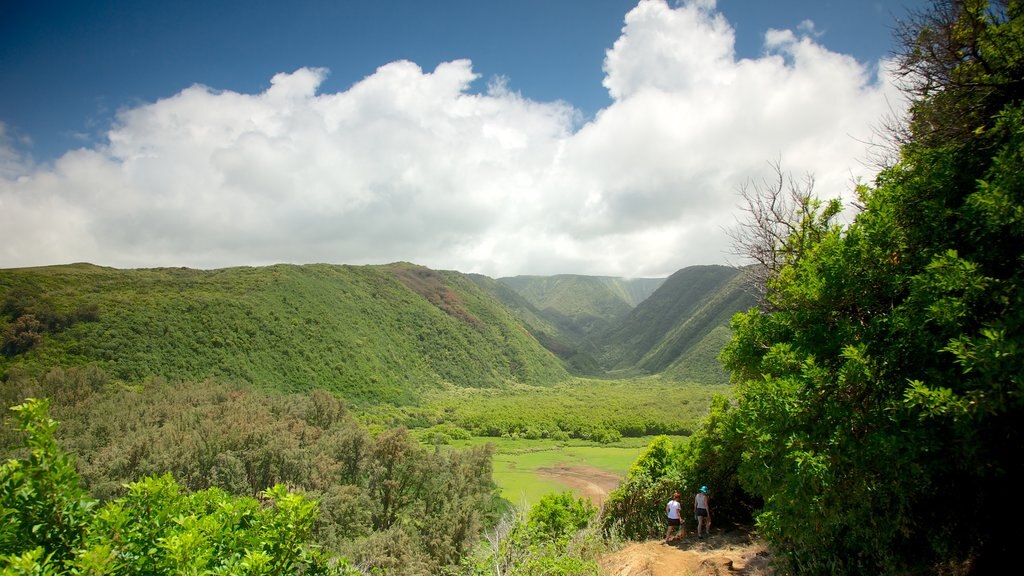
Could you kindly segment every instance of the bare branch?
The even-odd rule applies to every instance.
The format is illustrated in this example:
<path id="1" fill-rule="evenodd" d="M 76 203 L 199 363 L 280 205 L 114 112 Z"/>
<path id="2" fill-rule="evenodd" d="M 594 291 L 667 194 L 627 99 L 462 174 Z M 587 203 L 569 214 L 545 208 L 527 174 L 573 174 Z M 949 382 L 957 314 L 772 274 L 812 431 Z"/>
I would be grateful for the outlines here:
<path id="1" fill-rule="evenodd" d="M 821 203 L 813 197 L 815 178 L 809 174 L 798 180 L 786 175 L 779 161 L 769 162 L 773 175 L 758 182 L 746 182 L 739 187 L 738 192 L 742 200 L 740 207 L 742 214 L 736 221 L 735 226 L 726 231 L 731 239 L 731 254 L 744 260 L 741 268 L 748 277 L 751 290 L 762 307 L 768 307 L 767 296 L 771 282 L 784 267 L 799 260 L 804 250 L 812 241 L 817 239 L 819 224 L 826 226 L 832 215 L 826 215 L 824 222 L 816 222 L 815 218 Z"/>

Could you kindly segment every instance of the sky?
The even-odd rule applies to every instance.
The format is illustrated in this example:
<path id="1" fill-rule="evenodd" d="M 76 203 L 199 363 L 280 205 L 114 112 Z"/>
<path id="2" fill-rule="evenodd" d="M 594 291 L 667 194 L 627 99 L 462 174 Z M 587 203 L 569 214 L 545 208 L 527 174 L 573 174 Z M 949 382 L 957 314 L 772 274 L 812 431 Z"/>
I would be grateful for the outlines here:
<path id="1" fill-rule="evenodd" d="M 883 124 L 907 106 L 891 75 L 895 21 L 926 6 L 926 0 L 559 0 L 191 1 L 0 1 L 0 268 L 85 262 L 121 268 L 176 266 L 212 268 L 290 263 L 378 264 L 398 261 L 495 276 L 577 274 L 661 278 L 689 265 L 744 263 L 732 254 L 729 233 L 741 215 L 739 189 L 770 176 L 773 161 L 794 177 L 813 175 L 818 196 L 851 198 L 854 182 L 870 182 L 876 168 Z"/>

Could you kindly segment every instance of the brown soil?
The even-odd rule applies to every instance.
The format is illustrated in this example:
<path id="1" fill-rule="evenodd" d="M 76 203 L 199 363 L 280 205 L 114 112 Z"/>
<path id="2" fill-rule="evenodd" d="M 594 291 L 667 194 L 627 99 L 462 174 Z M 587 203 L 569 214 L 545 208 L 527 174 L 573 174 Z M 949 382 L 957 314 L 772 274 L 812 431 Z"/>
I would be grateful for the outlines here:
<path id="1" fill-rule="evenodd" d="M 707 576 L 735 575 L 744 576 L 770 576 L 773 572 L 768 565 L 770 556 L 764 543 L 741 531 L 724 532 L 713 529 L 710 537 L 698 541 L 693 532 L 689 532 L 685 538 L 667 545 L 658 540 L 630 544 L 624 548 L 601 559 L 601 576 L 674 576 L 678 575 Z"/>
<path id="2" fill-rule="evenodd" d="M 617 488 L 621 480 L 620 476 L 597 468 L 582 466 L 556 466 L 552 467 L 540 468 L 535 471 L 540 476 L 554 480 L 565 485 L 571 489 L 579 496 L 589 498 L 594 505 L 600 507 L 606 498 L 609 492 Z"/>
<path id="3" fill-rule="evenodd" d="M 744 531 L 722 531 L 713 527 L 709 538 L 698 540 L 691 528 L 685 538 L 666 544 L 661 540 L 633 543 L 614 553 L 606 556 L 600 560 L 602 576 L 722 576 L 728 574 L 740 576 L 771 576 L 773 572 L 768 565 L 770 556 L 764 543 Z M 621 480 L 619 476 L 596 468 L 583 466 L 555 466 L 537 469 L 537 474 L 564 484 L 580 496 L 588 497 L 597 506 L 601 506 L 609 492 L 617 488 Z"/>

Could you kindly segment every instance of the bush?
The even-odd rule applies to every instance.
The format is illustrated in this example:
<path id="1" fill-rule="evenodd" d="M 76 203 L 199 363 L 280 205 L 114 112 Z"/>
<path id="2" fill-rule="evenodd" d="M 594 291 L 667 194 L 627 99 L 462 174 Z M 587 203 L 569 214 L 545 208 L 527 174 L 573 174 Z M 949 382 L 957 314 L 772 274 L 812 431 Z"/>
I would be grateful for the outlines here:
<path id="1" fill-rule="evenodd" d="M 150 574 L 291 574 L 330 575 L 356 574 L 343 560 L 333 563 L 309 543 L 317 512 L 316 503 L 279 485 L 265 491 L 260 499 L 233 497 L 215 488 L 186 495 L 170 475 L 146 478 L 128 486 L 128 494 L 103 506 L 90 515 L 97 502 L 85 496 L 70 458 L 58 448 L 52 436 L 58 424 L 47 416 L 47 402 L 32 399 L 15 408 L 30 456 L 5 463 L 0 470 L 0 567 L 5 573 L 48 574 L 104 574 L 115 573 Z"/>

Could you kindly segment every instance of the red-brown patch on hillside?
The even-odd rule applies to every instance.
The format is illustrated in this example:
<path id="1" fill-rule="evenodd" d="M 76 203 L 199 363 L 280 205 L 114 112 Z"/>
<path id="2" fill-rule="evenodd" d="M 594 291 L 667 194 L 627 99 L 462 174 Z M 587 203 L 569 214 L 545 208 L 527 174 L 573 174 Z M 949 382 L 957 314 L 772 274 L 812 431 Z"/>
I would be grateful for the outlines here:
<path id="1" fill-rule="evenodd" d="M 461 298 L 445 284 L 443 275 L 436 271 L 421 266 L 411 265 L 397 265 L 392 268 L 392 272 L 406 287 L 423 297 L 429 302 L 447 314 L 469 324 L 475 328 L 481 328 L 483 323 L 465 307 Z"/>

